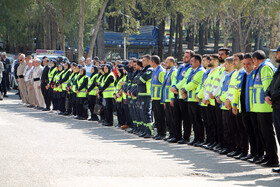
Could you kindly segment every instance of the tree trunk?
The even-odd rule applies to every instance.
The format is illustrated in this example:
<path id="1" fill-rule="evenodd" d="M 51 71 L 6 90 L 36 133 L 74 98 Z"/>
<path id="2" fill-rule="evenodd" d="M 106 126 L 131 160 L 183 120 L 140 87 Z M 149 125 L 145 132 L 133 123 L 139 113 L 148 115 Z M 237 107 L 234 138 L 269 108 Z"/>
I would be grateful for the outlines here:
<path id="1" fill-rule="evenodd" d="M 188 34 L 189 32 L 188 37 L 188 49 L 193 50 L 194 48 L 194 26 L 190 26 L 189 29 Z"/>
<path id="2" fill-rule="evenodd" d="M 207 27 L 205 28 L 204 39 L 204 45 L 208 45 L 208 40 L 209 34 L 208 36 L 209 32 L 209 27 Z"/>
<path id="3" fill-rule="evenodd" d="M 178 53 L 178 61 L 181 61 L 183 58 L 183 17 L 182 13 L 179 13 L 178 15 L 178 19 L 179 29 L 178 27 L 179 33 L 179 38 Z"/>
<path id="4" fill-rule="evenodd" d="M 85 0 L 80 0 L 80 7 L 79 24 L 79 28 L 78 45 L 78 59 L 84 55 L 83 39 L 84 35 L 84 25 L 85 9 Z"/>
<path id="5" fill-rule="evenodd" d="M 204 35 L 205 31 L 204 28 L 204 24 L 202 21 L 199 25 L 199 51 L 198 53 L 202 55 L 204 54 Z"/>
<path id="6" fill-rule="evenodd" d="M 52 50 L 56 50 L 57 46 L 56 48 L 56 42 L 57 44 L 56 39 L 57 35 L 56 37 L 57 31 L 56 25 L 53 21 L 52 23 L 51 26 L 52 31 L 51 29 L 51 48 Z"/>
<path id="7" fill-rule="evenodd" d="M 168 52 L 168 56 L 172 56 L 172 49 L 173 43 L 174 33 L 175 27 L 174 16 L 171 16 L 170 26 L 170 30 L 169 45 Z"/>
<path id="8" fill-rule="evenodd" d="M 97 43 L 97 56 L 100 58 L 98 59 L 104 60 L 105 58 L 105 51 L 104 36 L 104 19 L 102 19 L 101 28 L 100 26 L 100 31 L 98 32 Z"/>
<path id="9" fill-rule="evenodd" d="M 220 22 L 221 21 L 217 20 L 216 25 L 214 27 L 214 53 L 217 53 L 218 52 L 219 44 L 219 39 L 220 39 L 219 35 L 220 33 L 219 32 Z"/>
<path id="10" fill-rule="evenodd" d="M 245 43 L 247 43 L 245 49 L 246 54 L 247 52 L 251 52 L 252 50 L 252 32 L 250 32 L 248 36 L 247 42 Z"/>
<path id="11" fill-rule="evenodd" d="M 280 33 L 280 23 L 279 25 L 280 19 L 280 14 L 279 12 L 277 17 L 276 15 L 275 17 L 272 24 L 271 29 L 270 36 L 271 34 L 270 39 L 270 44 L 269 48 L 272 49 L 277 49 L 279 45 Z M 271 52 L 270 50 L 269 54 L 269 57 L 274 64 L 275 65 L 276 65 L 275 60 L 275 52 Z"/>
<path id="12" fill-rule="evenodd" d="M 232 33 L 232 53 L 235 53 L 240 52 L 240 40 L 239 33 L 236 28 L 236 26 L 233 26 Z M 241 52 L 243 52 L 246 50 L 244 49 L 245 50 Z"/>
<path id="13" fill-rule="evenodd" d="M 159 26 L 158 46 L 158 55 L 162 61 L 163 57 L 164 49 L 163 40 L 165 28 L 165 22 L 163 19 Z"/>
<path id="14" fill-rule="evenodd" d="M 95 43 L 97 35 L 99 30 L 100 24 L 102 20 L 105 9 L 109 0 L 105 0 L 99 14 L 98 19 L 96 24 L 96 28 L 95 29 L 90 43 L 90 47 L 88 55 L 88 57 L 92 58 L 93 50 Z"/>
<path id="15" fill-rule="evenodd" d="M 228 45 L 228 37 L 226 28 L 225 23 L 224 17 L 222 12 L 218 15 L 220 16 L 220 20 L 223 32 L 224 47 L 227 47 Z"/>
<path id="16" fill-rule="evenodd" d="M 178 16 L 177 15 L 175 30 L 175 41 L 174 52 L 176 57 L 178 58 L 178 47 L 177 49 L 178 45 L 178 41 L 179 39 L 178 36 L 179 36 L 178 31 L 179 30 L 178 27 L 178 22 L 179 24 L 178 20 Z"/>

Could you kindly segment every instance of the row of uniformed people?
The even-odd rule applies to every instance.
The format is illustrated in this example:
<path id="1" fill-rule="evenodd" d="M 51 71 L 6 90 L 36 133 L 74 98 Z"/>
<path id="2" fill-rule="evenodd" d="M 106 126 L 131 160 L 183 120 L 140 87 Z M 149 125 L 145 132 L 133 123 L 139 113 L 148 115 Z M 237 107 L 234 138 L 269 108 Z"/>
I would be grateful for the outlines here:
<path id="1" fill-rule="evenodd" d="M 171 143 L 187 143 L 190 145 L 201 146 L 238 159 L 247 160 L 268 167 L 278 166 L 277 148 L 275 138 L 272 121 L 272 108 L 264 101 L 264 96 L 269 85 L 272 79 L 275 68 L 270 61 L 266 57 L 264 51 L 256 51 L 252 55 L 248 54 L 244 55 L 240 53 L 229 57 L 229 50 L 225 48 L 219 49 L 219 55 L 204 56 L 203 60 L 199 55 L 195 55 L 194 52 L 187 50 L 184 57 L 184 64 L 180 66 L 172 80 L 170 91 L 174 93 L 170 103 L 173 107 L 173 118 L 170 120 L 166 114 L 166 122 L 171 136 L 165 139 Z M 155 78 L 160 82 L 151 90 L 160 88 L 158 85 L 162 84 L 164 89 L 165 80 L 161 81 L 156 76 L 160 77 L 159 73 L 155 73 Z M 192 126 L 194 133 L 194 137 L 193 141 L 189 142 Z M 163 139 L 164 133 L 154 138 L 156 139 Z M 168 105 L 165 103 L 165 111 L 168 112 Z M 182 133 L 181 126 L 183 124 L 184 133 Z M 248 141 L 250 144 L 250 154 L 248 155 L 249 146 Z M 162 89 L 161 93 L 166 93 Z"/>

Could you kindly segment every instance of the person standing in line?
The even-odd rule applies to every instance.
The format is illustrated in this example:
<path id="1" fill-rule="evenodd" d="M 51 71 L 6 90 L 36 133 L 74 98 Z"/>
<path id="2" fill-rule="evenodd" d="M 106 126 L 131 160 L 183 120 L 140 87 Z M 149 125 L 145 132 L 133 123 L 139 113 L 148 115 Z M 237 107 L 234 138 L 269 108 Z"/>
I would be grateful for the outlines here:
<path id="1" fill-rule="evenodd" d="M 0 100 L 3 100 L 2 89 L 2 83 L 1 85 L 2 81 L 4 68 L 3 63 L 1 60 L 1 56 L 0 59 Z"/>
<path id="2" fill-rule="evenodd" d="M 77 80 L 76 87 L 76 94 L 77 114 L 78 116 L 74 119 L 83 120 L 87 120 L 88 116 L 88 112 L 87 109 L 85 109 L 83 105 L 86 100 L 86 95 L 87 97 L 86 90 L 88 83 L 88 77 L 86 76 L 86 72 L 85 68 L 82 68 L 82 66 L 79 66 L 79 76 Z"/>
<path id="3" fill-rule="evenodd" d="M 166 125 L 168 129 L 170 135 L 162 140 L 166 141 L 170 140 L 175 137 L 174 135 L 175 121 L 173 117 L 174 115 L 174 101 L 175 95 L 172 91 L 171 93 L 171 86 L 173 81 L 176 76 L 177 72 L 177 68 L 175 66 L 175 61 L 174 57 L 170 56 L 166 58 L 165 63 L 166 72 L 164 78 L 164 80 L 162 85 L 162 89 L 161 102 L 164 103 L 164 107 L 166 120 Z"/>
<path id="4" fill-rule="evenodd" d="M 161 102 L 162 86 L 162 84 L 164 80 L 164 76 L 166 72 L 164 68 L 160 65 L 160 58 L 154 54 L 151 58 L 151 66 L 152 66 L 154 70 L 152 76 L 151 86 L 152 102 L 152 108 L 154 116 L 155 121 L 154 122 L 155 126 L 157 129 L 157 135 L 155 135 L 154 139 L 159 140 L 160 140 L 164 139 L 166 135 L 166 131 L 165 116 L 161 115 L 164 114 L 164 106 Z"/>
<path id="5" fill-rule="evenodd" d="M 2 55 L 2 60 L 4 67 L 2 82 L 1 82 L 4 95 L 2 96 L 4 97 L 8 97 L 7 94 L 7 90 L 10 90 L 10 85 L 9 76 L 11 73 L 11 63 L 9 59 L 7 58 L 6 57 L 6 52 L 3 52 Z"/>
<path id="6" fill-rule="evenodd" d="M 33 71 L 34 67 L 33 64 L 34 64 L 33 60 L 29 60 L 27 63 L 28 66 L 27 67 L 26 71 L 24 75 L 25 84 L 27 89 L 27 100 L 29 105 L 27 106 L 30 107 L 34 107 L 39 105 L 37 100 L 36 98 L 35 91 L 33 87 Z"/>
<path id="7" fill-rule="evenodd" d="M 184 63 L 179 67 L 177 72 L 176 77 L 173 81 L 171 91 L 175 94 L 177 94 L 177 97 L 175 97 L 174 102 L 174 115 L 175 123 L 174 134 L 175 138 L 170 139 L 168 142 L 170 143 L 187 144 L 189 141 L 191 133 L 191 125 L 190 120 L 188 114 L 188 103 L 186 102 L 182 99 L 181 90 L 185 85 L 187 81 L 189 73 L 191 72 L 191 66 L 190 61 L 191 57 L 195 54 L 194 51 L 190 50 L 186 50 L 184 54 L 184 58 L 183 59 Z M 183 134 L 182 131 L 182 122 L 183 124 Z"/>
<path id="8" fill-rule="evenodd" d="M 44 98 L 41 91 L 41 77 L 43 69 L 43 67 L 41 65 L 41 60 L 37 58 L 35 58 L 34 61 L 34 68 L 32 76 L 33 76 L 33 86 L 38 103 L 39 104 L 37 109 L 41 110 L 46 107 L 45 106 Z"/>
<path id="9" fill-rule="evenodd" d="M 273 110 L 272 117 L 273 115 L 274 128 L 275 128 L 278 141 L 279 145 L 280 143 L 280 91 L 279 93 L 280 85 L 280 67 L 279 64 L 277 70 L 275 73 L 273 77 L 273 79 L 265 94 L 265 101 L 270 105 L 272 105 Z M 278 49 L 270 50 L 277 53 L 275 55 L 276 63 L 280 63 L 280 45 L 278 48 Z M 274 172 L 280 173 L 280 168 L 276 168 L 278 169 L 272 169 L 273 173 Z"/>
<path id="10" fill-rule="evenodd" d="M 193 55 L 190 61 L 192 69 L 190 73 L 187 81 L 186 84 L 182 90 L 181 89 L 182 98 L 188 102 L 188 109 L 190 120 L 193 125 L 194 134 L 194 138 L 193 141 L 189 142 L 188 145 L 192 145 L 196 146 L 204 142 L 204 129 L 203 124 L 202 117 L 198 103 L 196 100 L 195 95 L 197 87 L 201 84 L 203 75 L 205 71 L 205 70 L 201 63 L 202 63 L 202 59 L 201 55 L 197 54 Z"/>
<path id="11" fill-rule="evenodd" d="M 45 104 L 46 104 L 46 108 L 43 109 L 43 111 L 49 111 L 50 109 L 51 102 L 51 98 L 49 96 L 48 92 L 48 88 L 47 83 L 48 85 L 48 78 L 49 80 L 48 76 L 50 68 L 49 67 L 49 61 L 48 57 L 44 56 L 43 59 L 43 67 L 44 65 L 41 78 L 41 91 L 43 95 Z"/>
<path id="12" fill-rule="evenodd" d="M 260 133 L 261 138 L 261 142 L 264 148 L 265 156 L 261 160 L 254 162 L 257 164 L 261 164 L 265 167 L 278 167 L 279 163 L 277 152 L 277 147 L 275 137 L 275 133 L 273 128 L 272 111 L 273 111 L 272 106 L 265 102 L 264 94 L 269 86 L 273 78 L 274 73 L 276 69 L 269 59 L 266 59 L 265 51 L 258 50 L 253 53 L 252 57 L 254 64 L 256 67 L 255 77 L 253 83 L 253 111 L 256 115 L 255 119 L 254 124 L 258 126 Z"/>
<path id="13" fill-rule="evenodd" d="M 25 59 L 25 55 L 23 54 L 22 53 L 19 57 L 19 63 L 20 63 L 17 69 L 17 77 L 19 77 L 15 80 L 18 82 L 18 86 L 20 91 L 20 96 L 22 100 L 23 103 L 27 103 L 27 92 L 24 80 L 24 76 L 23 74 L 25 69 L 27 65 Z"/>

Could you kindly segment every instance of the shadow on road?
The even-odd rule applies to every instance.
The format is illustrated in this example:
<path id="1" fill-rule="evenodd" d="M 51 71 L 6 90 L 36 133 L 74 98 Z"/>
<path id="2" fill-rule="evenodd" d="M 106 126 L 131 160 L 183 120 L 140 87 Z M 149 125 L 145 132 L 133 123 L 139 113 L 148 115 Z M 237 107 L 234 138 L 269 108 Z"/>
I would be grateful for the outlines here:
<path id="1" fill-rule="evenodd" d="M 105 127 L 95 122 L 79 121 L 69 117 L 59 116 L 56 114 L 47 112 L 39 111 L 35 109 L 28 108 L 18 104 L 4 104 L 0 103 L 0 107 L 9 112 L 14 113 L 15 117 L 18 115 L 25 115 L 29 117 L 36 118 L 45 122 L 59 123 L 64 125 L 68 129 L 81 129 L 83 133 L 92 138 L 101 140 L 105 143 L 116 143 L 120 145 L 132 145 L 136 148 L 144 150 L 150 150 L 159 156 L 164 159 L 171 159 L 181 164 L 185 165 L 194 170 L 191 175 L 196 176 L 194 175 L 209 177 L 209 180 L 218 181 L 236 181 L 236 185 L 249 186 L 254 186 L 258 185 L 265 186 L 278 186 L 280 183 L 280 179 L 272 180 L 268 181 L 264 179 L 279 175 L 271 173 L 267 175 L 257 174 L 247 175 L 242 172 L 251 172 L 262 167 L 256 165 L 226 157 L 207 150 L 186 145 L 170 144 L 166 142 L 140 138 L 136 136 L 115 128 L 113 127 Z M 214 176 L 221 174 L 229 174 L 223 179 L 215 179 Z M 251 185 L 251 180 L 256 181 L 255 184 Z M 13 97 L 9 98 L 7 99 L 13 99 Z"/>

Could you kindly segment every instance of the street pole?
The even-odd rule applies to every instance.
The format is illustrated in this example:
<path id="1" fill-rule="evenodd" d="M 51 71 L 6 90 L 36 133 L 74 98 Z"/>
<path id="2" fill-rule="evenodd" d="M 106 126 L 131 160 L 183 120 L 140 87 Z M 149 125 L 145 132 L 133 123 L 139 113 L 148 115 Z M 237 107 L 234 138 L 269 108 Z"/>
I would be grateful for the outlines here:
<path id="1" fill-rule="evenodd" d="M 124 33 L 124 51 L 123 60 L 127 59 L 126 58 L 126 33 Z"/>

